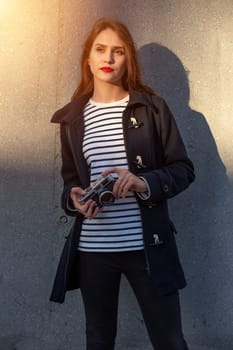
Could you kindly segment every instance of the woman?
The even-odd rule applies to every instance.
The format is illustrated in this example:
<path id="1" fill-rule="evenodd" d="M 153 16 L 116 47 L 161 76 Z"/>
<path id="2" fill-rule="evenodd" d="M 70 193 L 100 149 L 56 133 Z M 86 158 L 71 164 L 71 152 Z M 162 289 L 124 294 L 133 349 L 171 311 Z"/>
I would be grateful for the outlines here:
<path id="1" fill-rule="evenodd" d="M 51 300 L 63 303 L 66 291 L 80 287 L 85 308 L 86 320 L 87 350 L 113 350 L 117 327 L 117 312 L 120 281 L 122 273 L 126 276 L 137 298 L 154 350 L 188 350 L 182 333 L 178 290 L 186 286 L 185 278 L 179 260 L 174 236 L 175 228 L 168 215 L 167 200 L 184 190 L 194 179 L 193 164 L 188 158 L 181 138 L 173 117 L 164 100 L 147 87 L 142 84 L 136 52 L 131 35 L 123 24 L 113 20 L 101 19 L 95 23 L 85 42 L 81 59 L 81 81 L 70 103 L 55 113 L 51 122 L 60 123 L 62 151 L 62 175 L 64 182 L 62 197 L 62 206 L 66 213 L 76 217 L 75 222 L 66 242 L 58 268 Z M 107 192 L 107 196 L 101 199 L 102 191 Z M 103 181 L 107 181 L 111 177 L 105 188 Z"/>

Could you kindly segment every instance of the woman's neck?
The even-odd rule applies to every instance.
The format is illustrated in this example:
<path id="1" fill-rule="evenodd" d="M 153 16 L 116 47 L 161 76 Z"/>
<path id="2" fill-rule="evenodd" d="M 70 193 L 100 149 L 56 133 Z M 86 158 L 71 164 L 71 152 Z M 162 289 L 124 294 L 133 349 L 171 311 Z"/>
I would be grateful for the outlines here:
<path id="1" fill-rule="evenodd" d="M 103 82 L 100 83 L 102 84 L 95 83 L 94 86 L 94 90 L 93 94 L 92 99 L 97 102 L 105 103 L 117 101 L 122 99 L 128 95 L 128 91 L 126 91 L 123 87 L 119 85 L 109 84 L 110 83 L 103 84 Z"/>

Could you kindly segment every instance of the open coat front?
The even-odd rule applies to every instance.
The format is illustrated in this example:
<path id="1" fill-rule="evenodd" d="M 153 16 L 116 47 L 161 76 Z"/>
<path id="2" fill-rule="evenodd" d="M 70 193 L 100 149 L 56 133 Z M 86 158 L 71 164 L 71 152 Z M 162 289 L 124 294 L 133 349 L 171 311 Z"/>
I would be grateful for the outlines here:
<path id="1" fill-rule="evenodd" d="M 141 212 L 146 257 L 148 265 L 148 271 L 150 275 L 156 292 L 162 295 L 171 293 L 178 289 L 185 287 L 186 283 L 184 275 L 179 259 L 174 235 L 175 229 L 169 217 L 167 205 L 167 200 L 187 188 L 194 179 L 194 171 L 192 162 L 188 158 L 185 148 L 174 119 L 166 104 L 162 98 L 156 95 L 151 96 L 145 93 L 131 91 L 129 103 L 123 115 L 123 128 L 127 158 L 130 171 L 145 178 L 150 187 L 151 195 L 148 200 L 142 200 L 137 196 Z M 56 112 L 51 121 L 55 123 L 60 123 L 62 154 L 62 174 L 64 185 L 62 196 L 62 206 L 67 215 L 76 216 L 74 224 L 66 241 L 58 267 L 50 300 L 63 303 L 66 291 L 77 288 L 79 284 L 77 271 L 78 243 L 82 225 L 83 216 L 67 208 L 70 190 L 73 186 L 88 187 L 90 178 L 87 165 L 82 152 L 82 144 L 84 132 L 84 120 L 82 111 L 90 96 L 84 96 L 78 98 Z"/>

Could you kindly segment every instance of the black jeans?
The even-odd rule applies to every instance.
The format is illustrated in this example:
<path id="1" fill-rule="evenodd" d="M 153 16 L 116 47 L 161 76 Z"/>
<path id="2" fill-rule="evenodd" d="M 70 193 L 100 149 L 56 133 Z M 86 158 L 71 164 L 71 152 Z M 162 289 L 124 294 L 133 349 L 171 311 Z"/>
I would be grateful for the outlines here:
<path id="1" fill-rule="evenodd" d="M 153 347 L 157 350 L 188 350 L 182 331 L 181 322 L 179 297 L 178 292 L 165 296 L 158 296 L 153 289 L 146 267 L 144 251 L 98 253 L 80 252 L 79 265 L 80 283 L 82 296 L 84 303 L 86 319 L 87 350 L 113 350 L 114 346 L 117 329 L 117 320 L 118 300 L 121 274 L 123 273 L 129 282 L 137 298 L 147 329 Z"/>

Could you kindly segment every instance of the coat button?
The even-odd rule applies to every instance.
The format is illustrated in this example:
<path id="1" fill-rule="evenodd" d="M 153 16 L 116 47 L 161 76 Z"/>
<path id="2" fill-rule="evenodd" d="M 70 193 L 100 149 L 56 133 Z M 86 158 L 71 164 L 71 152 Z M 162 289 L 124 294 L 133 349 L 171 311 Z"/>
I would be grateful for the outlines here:
<path id="1" fill-rule="evenodd" d="M 166 183 L 163 187 L 163 190 L 166 194 L 169 190 L 169 188 L 167 184 Z"/>
<path id="2" fill-rule="evenodd" d="M 160 241 L 160 238 L 158 234 L 153 234 L 153 242 L 149 245 L 152 246 L 159 246 L 163 244 L 164 243 L 161 239 Z"/>

